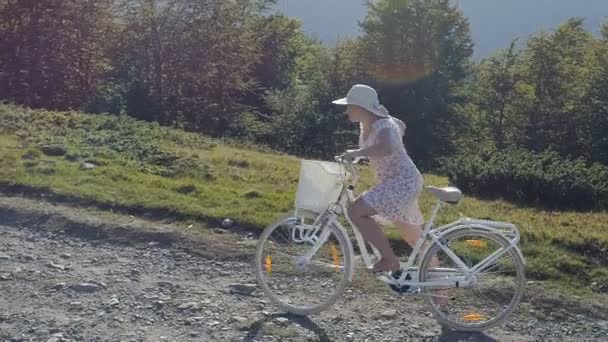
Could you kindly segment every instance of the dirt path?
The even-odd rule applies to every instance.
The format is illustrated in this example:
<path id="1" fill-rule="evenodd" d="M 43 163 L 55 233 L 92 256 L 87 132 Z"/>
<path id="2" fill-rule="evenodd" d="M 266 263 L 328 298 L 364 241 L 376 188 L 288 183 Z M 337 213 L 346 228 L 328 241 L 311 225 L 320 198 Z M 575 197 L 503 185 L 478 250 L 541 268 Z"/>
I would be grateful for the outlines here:
<path id="1" fill-rule="evenodd" d="M 456 333 L 443 330 L 437 325 L 421 299 L 408 297 L 399 300 L 388 291 L 369 291 L 356 285 L 329 311 L 310 318 L 283 316 L 270 305 L 255 287 L 255 280 L 250 261 L 253 241 L 242 235 L 207 231 L 195 245 L 168 233 L 180 223 L 153 222 L 131 217 L 104 214 L 36 201 L 4 197 L 0 201 L 0 336 L 0 341 L 356 341 L 526 341 L 563 338 L 570 340 L 600 340 L 608 336 L 608 322 L 597 318 L 592 312 L 575 314 L 568 307 L 522 304 L 511 322 L 483 334 Z M 141 226 L 155 226 L 153 233 L 142 233 Z"/>

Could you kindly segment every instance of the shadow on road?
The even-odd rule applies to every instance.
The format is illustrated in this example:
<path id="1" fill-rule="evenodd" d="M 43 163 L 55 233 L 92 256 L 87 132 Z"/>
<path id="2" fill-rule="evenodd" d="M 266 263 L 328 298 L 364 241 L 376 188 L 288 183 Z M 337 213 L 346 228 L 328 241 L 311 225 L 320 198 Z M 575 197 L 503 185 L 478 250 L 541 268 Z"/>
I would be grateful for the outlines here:
<path id="1" fill-rule="evenodd" d="M 274 314 L 266 317 L 253 323 L 247 330 L 248 334 L 244 337 L 243 342 L 252 342 L 264 336 L 264 327 L 271 322 L 276 323 L 276 318 L 287 318 L 286 322 L 282 323 L 282 329 L 286 328 L 288 324 L 295 324 L 315 334 L 316 340 L 322 342 L 330 342 L 332 341 L 323 329 L 309 318 L 304 316 L 300 316 L 287 314 Z M 448 328 L 443 327 L 440 335 L 435 337 L 430 341 L 445 342 L 497 342 L 499 341 L 482 332 L 472 332 L 454 331 Z"/>
<path id="2" fill-rule="evenodd" d="M 440 342 L 458 342 L 462 341 L 473 342 L 497 342 L 497 340 L 489 336 L 482 332 L 472 332 L 454 331 L 443 326 L 441 334 L 434 340 Z"/>
<path id="3" fill-rule="evenodd" d="M 264 335 L 264 326 L 270 322 L 274 321 L 278 318 L 282 317 L 288 320 L 285 324 L 296 324 L 305 329 L 314 333 L 318 341 L 323 342 L 328 342 L 332 341 L 327 335 L 325 331 L 319 326 L 307 317 L 287 314 L 275 314 L 266 317 L 253 323 L 247 330 L 248 334 L 244 337 L 243 342 L 252 342 Z"/>

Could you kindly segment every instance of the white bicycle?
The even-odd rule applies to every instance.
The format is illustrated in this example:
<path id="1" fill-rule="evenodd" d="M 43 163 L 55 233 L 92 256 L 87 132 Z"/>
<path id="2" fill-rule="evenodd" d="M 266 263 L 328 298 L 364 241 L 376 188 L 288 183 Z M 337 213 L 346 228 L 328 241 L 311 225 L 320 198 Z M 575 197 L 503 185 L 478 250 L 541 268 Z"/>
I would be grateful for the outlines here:
<path id="1" fill-rule="evenodd" d="M 351 227 L 364 266 L 369 269 L 380 256 L 375 248 L 366 244 L 357 228 L 348 217 L 346 209 L 355 199 L 354 191 L 358 178 L 357 169 L 353 163 L 343 162 L 337 156 L 336 163 L 302 160 L 298 190 L 296 196 L 296 211 L 265 228 L 259 239 L 256 252 L 256 276 L 263 291 L 276 306 L 292 314 L 305 315 L 317 313 L 331 306 L 340 296 L 353 278 L 355 253 L 351 239 L 341 222 L 343 216 Z M 424 295 L 439 323 L 456 330 L 481 331 L 503 322 L 514 310 L 521 298 L 525 281 L 523 256 L 518 246 L 520 235 L 517 226 L 504 222 L 464 218 L 440 227 L 433 227 L 434 220 L 443 203 L 456 203 L 463 197 L 459 189 L 452 187 L 442 188 L 426 187 L 438 200 L 420 237 L 406 262 L 401 262 L 402 275 L 395 277 L 381 275 L 377 278 L 391 287 L 394 292 Z"/>

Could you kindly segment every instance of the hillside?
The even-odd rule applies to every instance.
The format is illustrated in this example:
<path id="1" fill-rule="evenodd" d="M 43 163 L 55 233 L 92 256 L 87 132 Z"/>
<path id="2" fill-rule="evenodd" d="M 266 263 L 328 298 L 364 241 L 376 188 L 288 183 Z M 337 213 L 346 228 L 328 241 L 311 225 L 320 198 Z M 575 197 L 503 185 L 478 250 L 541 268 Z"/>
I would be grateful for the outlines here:
<path id="1" fill-rule="evenodd" d="M 27 109 L 9 105 L 0 105 L 0 182 L 5 192 L 42 193 L 72 202 L 83 202 L 114 210 L 190 220 L 200 220 L 215 226 L 225 218 L 232 218 L 239 227 L 257 230 L 291 209 L 298 176 L 298 159 L 260 148 L 252 148 L 238 143 L 215 140 L 123 116 L 91 115 L 78 112 L 55 112 Z M 608 213 L 549 212 L 498 201 L 484 201 L 466 196 L 461 203 L 442 212 L 438 223 L 446 223 L 463 215 L 515 222 L 522 230 L 524 254 L 528 261 L 527 274 L 532 279 L 566 281 L 578 288 L 606 292 L 608 280 L 608 234 L 605 230 Z M 447 178 L 427 174 L 425 178 L 427 185 L 447 185 Z M 423 211 L 427 213 L 433 201 L 426 192 L 422 198 Z M 370 183 L 369 171 L 364 169 L 364 186 Z M 397 233 L 391 230 L 390 234 L 397 244 Z"/>

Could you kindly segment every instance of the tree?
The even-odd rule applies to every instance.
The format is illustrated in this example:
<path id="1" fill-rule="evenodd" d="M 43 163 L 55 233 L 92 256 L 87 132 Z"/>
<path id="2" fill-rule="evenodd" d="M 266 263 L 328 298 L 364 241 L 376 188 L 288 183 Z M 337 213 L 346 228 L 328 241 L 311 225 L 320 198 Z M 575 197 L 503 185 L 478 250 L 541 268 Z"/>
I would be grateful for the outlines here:
<path id="1" fill-rule="evenodd" d="M 453 140 L 460 121 L 454 110 L 454 106 L 463 103 L 466 99 L 461 89 L 470 73 L 470 60 L 473 50 L 468 21 L 457 7 L 450 0 L 381 0 L 368 3 L 368 15 L 361 24 L 368 72 L 373 78 L 373 83 L 379 91 L 382 101 L 393 114 L 402 119 L 411 127 L 406 133 L 408 150 L 420 161 L 428 167 L 437 166 L 435 161 L 438 157 L 450 154 L 454 149 Z"/>
<path id="2" fill-rule="evenodd" d="M 259 108 L 260 112 L 242 114 L 239 124 L 234 130 L 244 137 L 260 143 L 272 146 L 286 152 L 311 157 L 329 157 L 346 148 L 347 144 L 355 141 L 352 127 L 348 127 L 348 122 L 340 109 L 330 103 L 337 96 L 330 86 L 329 76 L 332 66 L 332 61 L 329 51 L 322 46 L 320 42 L 305 37 L 300 30 L 297 35 L 301 39 L 293 39 L 290 44 L 296 44 L 288 50 L 293 51 L 294 63 L 289 78 L 290 82 L 285 89 L 268 89 L 264 98 L 266 106 Z"/>
<path id="3" fill-rule="evenodd" d="M 111 67 L 107 52 L 113 41 L 115 26 L 112 18 L 113 0 L 18 1 L 6 0 L 0 7 L 0 62 L 0 97 L 32 107 L 42 107 L 54 109 L 80 108 L 91 98 Z"/>
<path id="4" fill-rule="evenodd" d="M 373 80 L 367 72 L 367 66 L 365 62 L 365 47 L 359 39 L 346 39 L 338 42 L 336 46 L 332 51 L 331 67 L 329 77 L 330 88 L 334 93 L 336 97 L 344 96 L 354 84 L 365 83 L 369 83 Z"/>
<path id="5" fill-rule="evenodd" d="M 300 21 L 280 15 L 273 15 L 269 16 L 262 16 L 254 18 L 253 28 L 257 33 L 256 38 L 260 45 L 260 58 L 253 71 L 253 75 L 260 89 L 286 89 L 293 80 L 292 78 L 297 58 L 300 54 L 305 44 L 305 38 L 301 28 L 302 25 Z"/>
<path id="6" fill-rule="evenodd" d="M 478 68 L 474 100 L 481 112 L 483 123 L 488 129 L 497 148 L 503 149 L 509 142 L 513 143 L 517 141 L 516 135 L 519 128 L 519 116 L 516 110 L 515 99 L 518 94 L 518 85 L 522 78 L 518 66 L 521 60 L 519 52 L 515 48 L 516 40 L 514 40 L 508 48 L 481 62 Z"/>
<path id="7" fill-rule="evenodd" d="M 525 130 L 525 143 L 526 147 L 536 151 L 542 151 L 548 147 L 548 139 L 549 119 L 552 113 L 556 112 L 560 109 L 559 98 L 561 91 L 561 85 L 558 66 L 559 58 L 555 51 L 554 43 L 547 34 L 543 33 L 529 39 L 525 57 L 527 82 L 533 90 L 533 102 L 528 104 L 526 111 L 527 120 Z"/>
<path id="8" fill-rule="evenodd" d="M 589 121 L 589 130 L 587 131 L 591 141 L 590 145 L 590 154 L 591 160 L 600 162 L 608 166 L 608 22 L 602 25 L 602 38 L 595 50 L 597 61 L 596 67 L 591 79 L 591 89 L 588 97 L 585 102 L 589 105 L 588 109 Z"/>
<path id="9" fill-rule="evenodd" d="M 587 133 L 591 119 L 585 114 L 586 99 L 591 89 L 591 79 L 596 60 L 594 53 L 596 41 L 591 33 L 584 28 L 584 20 L 580 18 L 573 18 L 560 25 L 552 36 L 559 58 L 559 67 L 562 91 L 561 98 L 561 110 L 555 113 L 552 122 L 550 147 L 565 156 L 584 156 L 588 160 L 590 156 L 589 151 L 590 140 Z"/>
<path id="10" fill-rule="evenodd" d="M 129 83 L 130 95 L 127 102 L 130 110 L 137 116 L 159 121 L 164 124 L 182 123 L 185 128 L 215 135 L 222 135 L 238 117 L 244 95 L 253 88 L 252 70 L 259 59 L 260 53 L 251 19 L 268 1 L 173 0 L 168 2 L 156 0 L 129 0 L 126 4 L 123 39 L 125 43 L 121 59 L 123 63 L 121 69 L 127 70 L 125 81 Z M 154 104 L 155 111 L 149 112 L 147 104 Z"/>
<path id="11" fill-rule="evenodd" d="M 525 130 L 525 146 L 536 151 L 551 149 L 559 152 L 563 155 L 577 155 L 583 152 L 581 140 L 585 138 L 584 126 L 589 119 L 581 116 L 585 97 L 589 90 L 589 79 L 593 63 L 591 46 L 593 42 L 591 35 L 582 27 L 582 19 L 572 19 L 564 23 L 551 35 L 542 33 L 529 39 L 527 48 L 525 53 L 526 81 L 533 90 L 533 99 L 524 110 L 528 117 Z"/>

